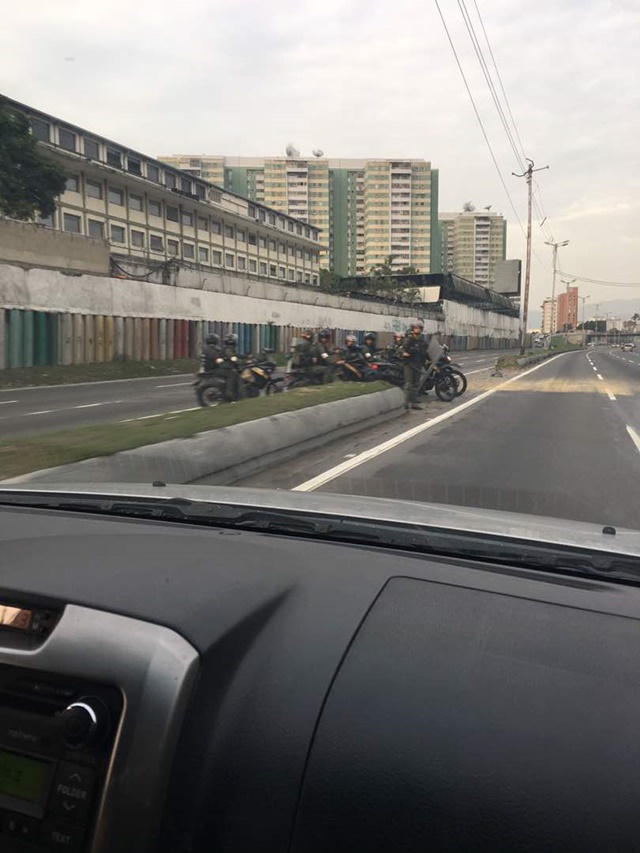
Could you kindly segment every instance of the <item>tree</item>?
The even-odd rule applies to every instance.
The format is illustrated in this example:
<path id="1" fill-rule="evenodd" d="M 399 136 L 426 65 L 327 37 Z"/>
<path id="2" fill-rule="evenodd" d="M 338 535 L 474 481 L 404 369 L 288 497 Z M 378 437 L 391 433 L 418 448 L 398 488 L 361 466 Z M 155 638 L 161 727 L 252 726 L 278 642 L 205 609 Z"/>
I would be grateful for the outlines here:
<path id="1" fill-rule="evenodd" d="M 320 269 L 320 289 L 326 292 L 335 293 L 340 293 L 344 288 L 342 276 L 325 268 Z"/>
<path id="2" fill-rule="evenodd" d="M 16 112 L 0 102 L 0 214 L 19 220 L 32 220 L 39 214 L 44 217 L 51 216 L 55 210 L 57 197 L 64 191 L 67 174 L 64 169 L 49 158 L 32 134 L 28 120 L 23 114 Z"/>
<path id="3" fill-rule="evenodd" d="M 638 314 L 637 312 L 633 314 L 631 318 L 634 322 L 634 323 L 638 323 L 640 320 L 640 314 Z"/>

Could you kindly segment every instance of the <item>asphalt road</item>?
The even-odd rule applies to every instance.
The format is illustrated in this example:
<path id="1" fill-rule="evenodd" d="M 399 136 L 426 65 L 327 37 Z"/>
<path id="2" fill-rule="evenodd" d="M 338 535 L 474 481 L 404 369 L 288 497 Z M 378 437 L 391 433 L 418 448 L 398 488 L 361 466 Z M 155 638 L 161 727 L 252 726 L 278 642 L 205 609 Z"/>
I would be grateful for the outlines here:
<path id="1" fill-rule="evenodd" d="M 314 452 L 280 470 L 268 471 L 240 482 L 236 485 L 288 488 L 414 500 L 522 512 L 640 529 L 640 355 L 611 350 L 563 354 L 510 382 L 484 372 L 471 376 L 469 393 L 451 406 L 435 400 L 428 403 L 423 412 L 416 412 L 366 433 Z M 418 433 L 404 440 L 402 434 L 418 426 Z M 381 443 L 397 445 L 381 452 Z"/>
<path id="2" fill-rule="evenodd" d="M 80 426 L 139 419 L 164 413 L 168 416 L 197 406 L 192 386 L 193 376 L 186 375 L 165 377 L 121 380 L 104 382 L 7 390 L 0 390 L 0 437 L 34 434 Z M 476 351 L 453 356 L 471 373 L 493 366 L 499 353 Z"/>

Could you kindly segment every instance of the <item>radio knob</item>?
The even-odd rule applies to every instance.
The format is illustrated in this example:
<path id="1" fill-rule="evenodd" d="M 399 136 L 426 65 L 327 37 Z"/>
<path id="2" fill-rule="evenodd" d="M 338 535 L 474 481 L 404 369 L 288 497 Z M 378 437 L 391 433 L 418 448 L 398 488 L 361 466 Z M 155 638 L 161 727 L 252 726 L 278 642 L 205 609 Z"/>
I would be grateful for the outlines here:
<path id="1" fill-rule="evenodd" d="M 94 697 L 84 697 L 67 706 L 61 715 L 63 743 L 69 748 L 77 750 L 98 745 L 104 738 L 108 732 L 110 722 L 108 710 L 102 701 Z"/>

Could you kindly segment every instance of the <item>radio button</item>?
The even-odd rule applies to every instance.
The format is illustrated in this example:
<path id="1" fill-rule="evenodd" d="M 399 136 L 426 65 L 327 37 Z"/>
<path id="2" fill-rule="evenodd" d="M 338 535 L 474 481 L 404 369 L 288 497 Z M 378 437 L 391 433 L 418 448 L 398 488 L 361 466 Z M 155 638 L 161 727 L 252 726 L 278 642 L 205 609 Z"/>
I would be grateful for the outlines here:
<path id="1" fill-rule="evenodd" d="M 3 831 L 9 835 L 22 839 L 24 841 L 36 842 L 38 838 L 40 830 L 40 822 L 21 816 L 6 815 L 2 824 Z"/>
<path id="2" fill-rule="evenodd" d="M 97 745 L 103 740 L 110 728 L 109 712 L 102 701 L 94 697 L 85 697 L 71 704 L 64 710 L 61 716 L 63 739 L 65 745 L 70 749 L 77 750 Z"/>
<path id="3" fill-rule="evenodd" d="M 88 822 L 96 776 L 91 768 L 67 762 L 60 762 L 54 781 L 51 799 L 49 805 L 49 811 L 80 823 Z"/>
<path id="4" fill-rule="evenodd" d="M 40 842 L 49 853 L 56 853 L 63 851 L 66 853 L 81 853 L 83 846 L 85 831 L 83 827 L 76 826 L 57 820 L 56 818 L 45 821 L 40 838 Z"/>

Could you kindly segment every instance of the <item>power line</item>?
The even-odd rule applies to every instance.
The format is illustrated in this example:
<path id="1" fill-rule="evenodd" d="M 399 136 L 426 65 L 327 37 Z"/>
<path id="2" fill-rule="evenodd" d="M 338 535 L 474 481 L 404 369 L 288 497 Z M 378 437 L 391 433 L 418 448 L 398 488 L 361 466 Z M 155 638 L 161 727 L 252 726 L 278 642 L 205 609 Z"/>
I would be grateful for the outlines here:
<path id="1" fill-rule="evenodd" d="M 526 240 L 526 233 L 508 189 L 496 158 L 469 86 L 448 28 L 439 4 L 438 0 L 434 0 L 437 8 L 453 54 L 461 75 L 475 114 L 493 162 L 505 192 L 520 228 Z"/>
<path id="2" fill-rule="evenodd" d="M 640 288 L 640 282 L 617 282 L 605 280 L 600 280 L 577 275 L 575 274 L 558 271 L 559 275 L 564 276 L 588 283 L 601 285 L 605 286 L 627 288 Z"/>

